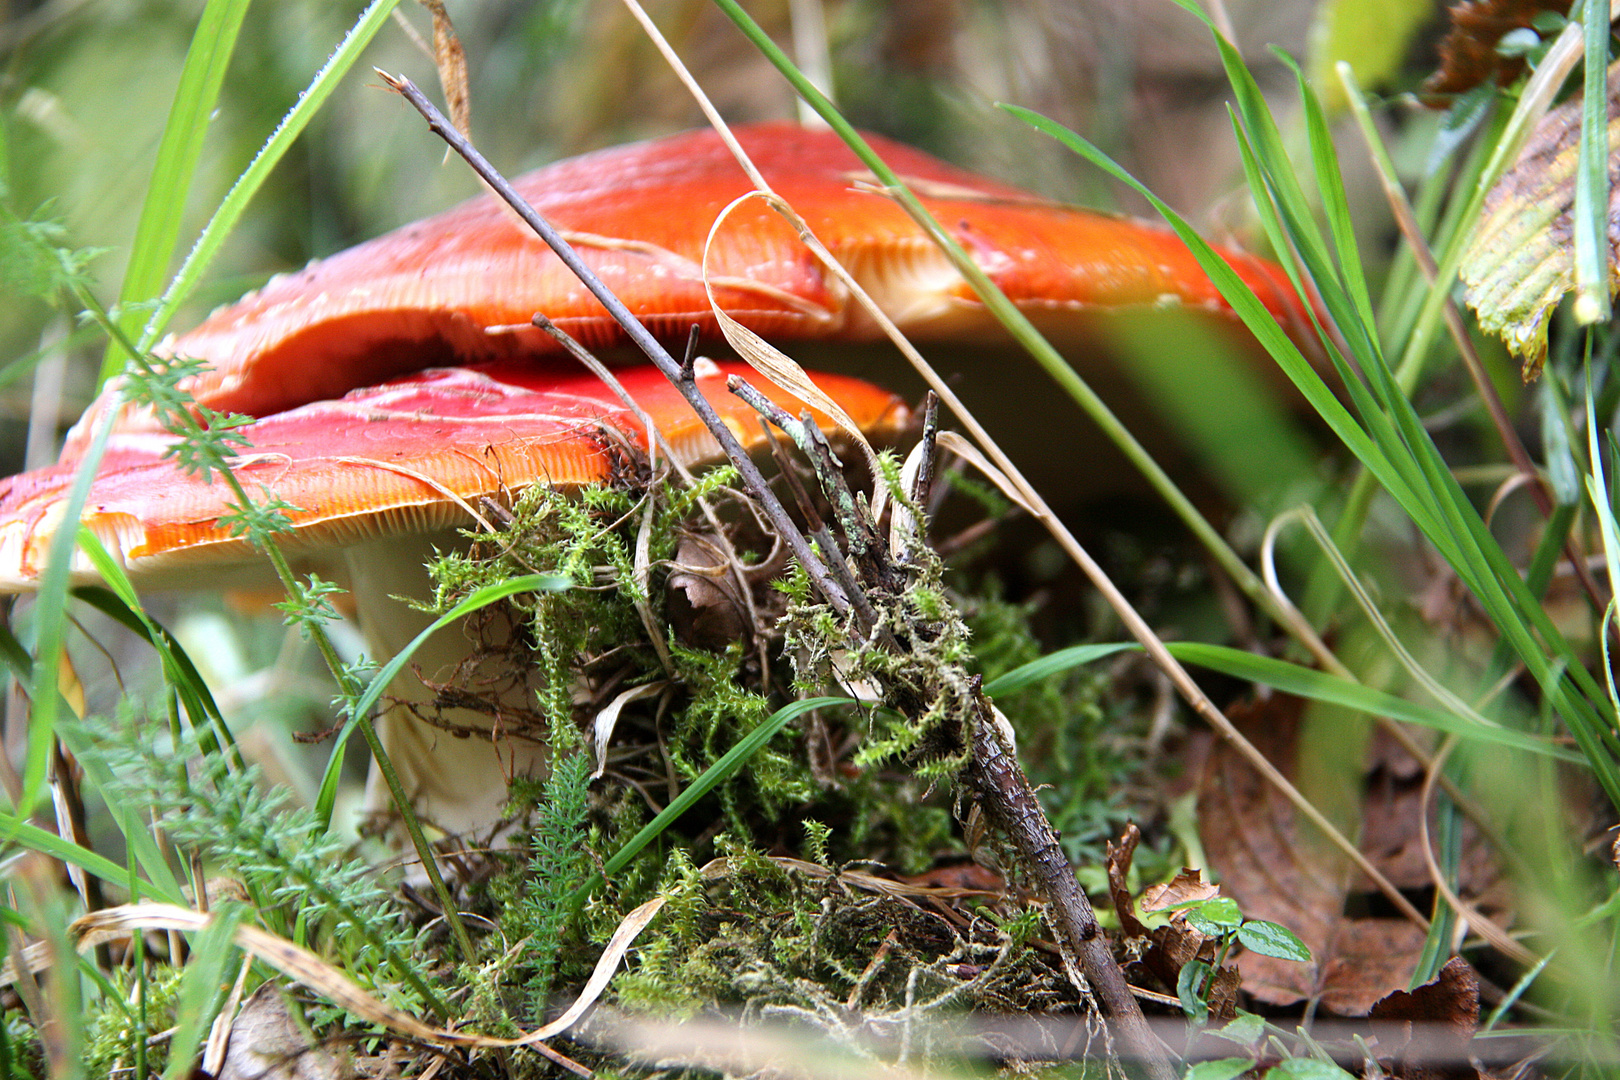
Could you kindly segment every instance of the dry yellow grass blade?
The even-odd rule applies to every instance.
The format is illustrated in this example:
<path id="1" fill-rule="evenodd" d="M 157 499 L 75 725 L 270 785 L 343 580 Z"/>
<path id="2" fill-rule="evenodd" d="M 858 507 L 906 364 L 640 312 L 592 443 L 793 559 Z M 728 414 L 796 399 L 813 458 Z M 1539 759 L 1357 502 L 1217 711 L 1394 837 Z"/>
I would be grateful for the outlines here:
<path id="1" fill-rule="evenodd" d="M 737 354 L 768 379 L 832 419 L 842 431 L 864 450 L 869 461 L 875 463 L 875 452 L 858 426 L 835 400 L 821 390 L 798 363 L 726 313 L 714 298 L 714 286 L 708 270 L 708 254 L 719 231 L 736 208 L 751 200 L 761 199 L 793 225 L 827 267 L 837 273 L 838 263 L 812 236 L 800 217 L 779 196 L 763 191 L 755 191 L 742 196 L 730 203 L 715 219 L 705 243 L 703 278 L 710 305 L 722 334 Z"/>
<path id="2" fill-rule="evenodd" d="M 657 897 L 626 915 L 603 951 L 587 983 L 571 1006 L 552 1022 L 516 1038 L 497 1038 L 438 1028 L 376 999 L 325 960 L 285 939 L 254 926 L 244 925 L 237 928 L 234 941 L 239 948 L 320 994 L 349 1013 L 402 1035 L 438 1045 L 478 1048 L 508 1048 L 532 1046 L 567 1031 L 597 1001 L 631 945 L 664 905 L 665 898 Z M 198 932 L 210 925 L 213 915 L 174 905 L 147 903 L 105 909 L 77 919 L 73 925 L 80 951 L 141 931 L 152 929 Z"/>

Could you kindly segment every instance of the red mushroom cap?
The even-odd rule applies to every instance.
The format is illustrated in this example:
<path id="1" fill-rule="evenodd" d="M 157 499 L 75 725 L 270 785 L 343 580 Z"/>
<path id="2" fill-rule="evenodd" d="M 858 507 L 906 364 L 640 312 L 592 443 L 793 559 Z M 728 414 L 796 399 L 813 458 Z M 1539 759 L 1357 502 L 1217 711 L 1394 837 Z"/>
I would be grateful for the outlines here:
<path id="1" fill-rule="evenodd" d="M 262 485 L 297 509 L 287 512 L 293 530 L 282 543 L 293 553 L 347 546 L 394 533 L 420 532 L 472 522 L 470 510 L 485 496 L 509 505 L 516 493 L 536 482 L 564 490 L 610 479 L 630 453 L 647 453 L 647 434 L 640 420 L 595 376 L 573 365 L 508 363 L 429 370 L 259 419 L 242 430 L 253 442 L 232 466 L 247 492 L 257 497 Z M 128 571 L 150 580 L 194 583 L 199 567 L 243 564 L 257 558 L 247 543 L 219 524 L 233 497 L 227 485 L 186 475 L 165 454 L 171 440 L 137 431 L 113 435 L 81 518 Z M 0 481 L 0 591 L 31 589 L 38 582 L 74 480 L 75 461 Z M 675 388 L 653 367 L 634 367 L 619 373 L 620 383 L 654 422 L 685 465 L 718 459 L 719 447 Z M 892 438 L 908 415 L 897 398 L 855 378 L 817 374 L 816 381 L 874 438 Z M 752 375 L 746 364 L 702 365 L 698 384 L 746 448 L 763 437 L 755 413 L 725 389 L 725 374 Z M 765 387 L 772 399 L 797 413 L 804 405 L 783 391 Z M 96 578 L 87 560 L 73 567 L 80 579 Z"/>
<path id="2" fill-rule="evenodd" d="M 420 368 L 554 353 L 555 343 L 529 323 L 540 311 L 592 348 L 621 343 L 621 331 L 559 260 L 499 202 L 487 195 L 284 275 L 160 347 L 160 353 L 203 359 L 212 367 L 188 387 L 204 406 L 258 416 L 341 394 Z M 566 233 L 606 284 L 657 334 L 680 338 L 694 322 L 711 332 L 715 324 L 702 283 L 705 240 L 722 209 L 751 186 L 715 132 L 706 129 L 565 160 L 522 177 L 514 186 Z M 1183 305 L 1231 313 L 1180 239 L 1161 226 L 1064 206 L 950 166 L 905 145 L 869 135 L 872 144 L 1014 302 L 1049 318 L 1106 307 Z M 905 331 L 928 339 L 995 325 L 938 248 L 891 198 L 859 185 L 870 176 L 835 134 L 778 123 L 738 127 L 735 132 L 764 175 Z M 720 306 L 751 329 L 773 338 L 871 338 L 876 330 L 780 218 L 757 200 L 736 209 L 717 236 L 706 260 Z M 1278 266 L 1228 250 L 1227 259 L 1287 326 L 1303 330 L 1310 320 Z"/>

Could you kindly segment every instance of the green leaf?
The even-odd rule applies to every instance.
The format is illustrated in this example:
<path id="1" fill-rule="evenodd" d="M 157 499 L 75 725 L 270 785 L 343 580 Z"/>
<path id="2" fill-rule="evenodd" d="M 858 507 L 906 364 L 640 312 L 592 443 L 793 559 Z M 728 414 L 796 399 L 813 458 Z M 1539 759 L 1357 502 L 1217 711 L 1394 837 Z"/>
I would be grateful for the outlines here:
<path id="1" fill-rule="evenodd" d="M 1251 1046 L 1265 1034 L 1265 1022 L 1263 1018 L 1253 1013 L 1240 1011 L 1235 1018 L 1222 1028 L 1208 1030 L 1208 1034 L 1245 1046 Z"/>
<path id="2" fill-rule="evenodd" d="M 1182 1080 L 1232 1080 L 1254 1066 L 1253 1060 L 1246 1058 L 1226 1058 L 1199 1062 L 1189 1067 Z"/>
<path id="3" fill-rule="evenodd" d="M 1262 920 L 1253 920 L 1243 923 L 1237 932 L 1237 938 L 1249 951 L 1267 956 L 1304 963 L 1310 961 L 1311 954 L 1308 948 L 1298 936 L 1280 924 Z"/>
<path id="4" fill-rule="evenodd" d="M 1200 933 L 1208 937 L 1221 937 L 1242 924 L 1243 918 L 1238 904 L 1229 897 L 1219 896 L 1195 902 L 1185 907 L 1186 920 Z"/>
<path id="5" fill-rule="evenodd" d="M 1204 961 L 1193 960 L 1184 964 L 1178 974 L 1176 989 L 1178 999 L 1185 1014 L 1195 1023 L 1201 1024 L 1208 1018 L 1208 1004 L 1201 995 L 1202 989 L 1210 970 L 1210 965 Z"/>
<path id="6" fill-rule="evenodd" d="M 163 1075 L 164 1080 L 179 1080 L 192 1074 L 195 1056 L 223 1002 L 229 987 L 226 975 L 227 965 L 238 953 L 233 942 L 234 934 L 248 910 L 240 903 L 228 902 L 214 907 L 210 924 L 194 936 L 192 952 L 184 970 L 176 1010 L 178 1025 L 169 1044 L 169 1063 Z"/>
<path id="7" fill-rule="evenodd" d="M 1265 1077 L 1281 1080 L 1354 1080 L 1353 1075 L 1334 1063 L 1313 1058 L 1300 1057 L 1287 1059 L 1267 1072 Z"/>
<path id="8" fill-rule="evenodd" d="M 1129 643 L 1081 645 L 1063 649 L 1043 656 L 1011 670 L 985 684 L 982 691 L 992 696 L 1009 694 L 1073 668 L 1085 665 L 1135 647 Z"/>

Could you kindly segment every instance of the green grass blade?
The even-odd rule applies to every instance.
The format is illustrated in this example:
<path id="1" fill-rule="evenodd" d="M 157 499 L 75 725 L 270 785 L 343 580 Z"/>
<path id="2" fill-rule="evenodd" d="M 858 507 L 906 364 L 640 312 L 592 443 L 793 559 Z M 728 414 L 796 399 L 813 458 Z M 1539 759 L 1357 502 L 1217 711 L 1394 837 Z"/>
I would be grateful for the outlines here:
<path id="1" fill-rule="evenodd" d="M 156 297 L 164 284 L 177 245 L 185 207 L 210 121 L 216 108 L 224 78 L 250 0 L 208 0 L 189 47 L 139 219 L 120 296 L 119 322 L 132 337 L 140 328 L 141 317 L 129 305 Z M 122 367 L 123 359 L 116 345 L 109 343 L 102 362 L 101 381 L 110 377 Z"/>
<path id="2" fill-rule="evenodd" d="M 1586 764 L 1585 759 L 1533 735 L 1510 728 L 1467 721 L 1446 710 L 1424 706 L 1350 680 L 1290 662 L 1234 648 L 1198 642 L 1166 642 L 1166 646 L 1178 660 L 1301 697 L 1391 719 L 1576 764 Z M 985 685 L 984 691 L 992 696 L 1009 693 L 1072 668 L 1140 647 L 1132 642 L 1080 645 L 1052 653 L 1018 667 Z"/>
<path id="3" fill-rule="evenodd" d="M 131 881 L 128 868 L 74 842 L 4 811 L 0 811 L 0 818 L 13 843 L 77 867 L 119 889 L 125 889 Z M 172 888 L 161 887 L 149 882 L 142 882 L 140 886 L 147 898 L 177 904 L 185 903 L 184 893 L 176 886 Z"/>
<path id="4" fill-rule="evenodd" d="M 1012 693 L 1076 667 L 1083 666 L 1135 647 L 1129 642 L 1079 645 L 1055 651 L 1015 668 L 984 684 L 983 691 L 993 697 Z"/>
<path id="5" fill-rule="evenodd" d="M 240 903 L 228 902 L 214 907 L 209 924 L 192 937 L 192 950 L 184 970 L 175 1012 L 178 1024 L 170 1039 L 168 1064 L 163 1074 L 164 1080 L 182 1080 L 192 1075 L 197 1052 L 223 1002 L 230 980 L 226 978 L 227 967 L 233 959 L 245 963 L 232 940 L 247 911 Z"/>
<path id="6" fill-rule="evenodd" d="M 1183 241 L 1226 300 L 1265 349 L 1272 355 L 1309 403 L 1354 454 L 1388 485 L 1405 486 L 1405 481 L 1331 391 L 1269 311 L 1242 279 L 1181 216 L 1095 146 L 1068 128 L 1024 107 L 1004 104 L 1000 107 L 1050 136 L 1148 199 Z"/>
<path id="7" fill-rule="evenodd" d="M 1303 73 L 1287 54 L 1274 50 L 1295 73 L 1298 95 L 1304 106 L 1304 115 L 1318 190 L 1323 200 L 1323 214 L 1331 232 L 1342 284 L 1351 299 L 1361 324 L 1373 331 L 1375 342 L 1377 324 L 1354 229 L 1335 144 L 1318 99 L 1310 90 Z"/>
<path id="8" fill-rule="evenodd" d="M 1435 730 L 1577 764 L 1586 764 L 1584 759 L 1535 736 L 1510 728 L 1469 722 L 1446 710 L 1427 707 L 1343 678 L 1284 661 L 1225 646 L 1194 642 L 1168 643 L 1169 650 L 1182 661 L 1313 700 L 1344 706 L 1374 716 L 1383 716 Z"/>
<path id="9" fill-rule="evenodd" d="M 351 69 L 370 40 L 384 24 L 400 0 L 373 0 L 312 80 L 225 197 L 160 300 L 141 334 L 140 348 L 150 349 L 178 308 L 191 293 L 266 178 L 336 88 L 341 77 Z"/>
<path id="10" fill-rule="evenodd" d="M 1609 156 L 1610 149 L 1607 81 L 1611 32 L 1609 5 L 1589 0 L 1583 8 L 1584 56 L 1582 113 L 1573 215 L 1576 292 L 1574 311 L 1577 322 L 1586 326 L 1607 321 L 1611 315 L 1608 228 L 1610 197 Z"/>
<path id="11" fill-rule="evenodd" d="M 757 726 L 691 783 L 654 818 L 604 864 L 603 875 L 611 878 L 714 787 L 732 775 L 791 721 L 813 709 L 856 704 L 853 699 L 838 697 L 817 697 L 796 701 L 778 710 Z M 585 889 L 594 886 L 594 879 Z"/>
<path id="12" fill-rule="evenodd" d="M 76 529 L 60 528 L 51 539 L 45 570 L 41 575 L 34 608 L 36 634 L 35 655 L 28 681 L 31 705 L 28 724 L 28 744 L 24 759 L 21 806 L 33 807 L 43 787 L 62 700 L 58 691 L 58 678 L 64 650 L 67 593 L 76 547 Z M 77 472 L 61 520 L 70 522 L 81 520 L 96 468 L 105 450 L 113 417 L 111 412 L 97 430 Z"/>
<path id="13" fill-rule="evenodd" d="M 80 526 L 80 546 L 109 587 L 86 586 L 74 589 L 73 594 L 147 640 L 159 657 L 164 673 L 165 684 L 177 693 L 193 725 L 212 731 L 212 739 L 205 743 L 205 750 L 234 746 L 234 737 L 200 673 L 173 635 L 146 615 L 133 586 L 123 568 L 109 553 L 89 528 Z M 232 753 L 228 758 L 234 767 L 240 763 Z"/>

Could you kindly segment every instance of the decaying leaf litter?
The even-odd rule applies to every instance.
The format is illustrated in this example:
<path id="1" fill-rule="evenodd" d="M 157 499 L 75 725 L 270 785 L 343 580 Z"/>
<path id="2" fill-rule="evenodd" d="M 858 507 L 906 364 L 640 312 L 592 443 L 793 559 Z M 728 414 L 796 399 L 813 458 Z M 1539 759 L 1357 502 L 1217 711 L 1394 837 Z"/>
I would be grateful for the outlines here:
<path id="1" fill-rule="evenodd" d="M 1231 895 L 1238 895 L 1243 915 L 1252 918 L 1272 918 L 1273 910 L 1267 905 L 1279 900 L 1277 920 L 1286 923 L 1292 918 L 1299 918 L 1307 923 L 1321 913 L 1327 915 L 1328 933 L 1311 932 L 1303 935 L 1311 941 L 1315 967 L 1314 975 L 1306 968 L 1300 968 L 1304 974 L 1293 980 L 1252 976 L 1255 984 L 1283 984 L 1297 988 L 1306 998 L 1318 993 L 1326 986 L 1349 993 L 1349 984 L 1359 981 L 1352 977 L 1347 984 L 1340 975 L 1337 982 L 1330 967 L 1338 964 L 1338 971 L 1349 965 L 1354 966 L 1361 955 L 1370 955 L 1378 949 L 1377 944 L 1358 944 L 1358 933 L 1339 934 L 1332 926 L 1335 904 L 1342 909 L 1351 897 L 1372 897 L 1358 902 L 1375 905 L 1380 904 L 1373 893 L 1357 882 L 1323 881 L 1337 875 L 1343 878 L 1343 871 L 1332 870 L 1334 856 L 1329 851 L 1324 859 L 1314 852 L 1315 839 L 1301 835 L 1288 810 L 1274 810 L 1260 811 L 1257 794 L 1239 798 L 1230 797 L 1233 790 L 1243 790 L 1244 778 L 1241 774 L 1244 766 L 1221 756 L 1219 750 L 1211 757 L 1215 763 L 1205 774 L 1199 788 L 1199 805 L 1205 818 L 1202 824 L 1207 852 L 1213 866 L 1233 879 L 1222 884 Z M 883 983 L 893 976 L 891 957 L 907 943 L 898 938 L 894 944 L 887 944 L 888 936 L 873 944 L 862 937 L 863 933 L 875 933 L 875 929 L 862 929 L 859 915 L 852 915 L 848 923 L 827 923 L 832 928 L 825 933 L 833 933 L 833 929 L 851 929 L 852 936 L 870 956 L 867 967 L 860 968 L 858 975 L 851 979 L 855 972 L 851 959 L 839 956 L 835 949 L 829 952 L 825 937 L 819 941 L 801 942 L 802 934 L 792 934 L 790 928 L 800 928 L 796 923 L 760 923 L 770 926 L 769 942 L 787 942 L 787 948 L 775 954 L 785 960 L 790 957 L 808 964 L 812 973 L 818 963 L 824 963 L 843 975 L 852 992 L 841 1001 L 845 1009 L 894 999 L 882 999 Z M 994 996 L 1005 992 L 997 981 L 1007 972 L 1019 948 L 1029 939 L 1030 929 L 1008 928 L 1004 925 L 994 942 L 981 942 L 976 946 L 956 946 L 963 951 L 946 954 L 946 961 L 938 970 L 960 978 L 967 975 L 966 985 L 975 986 L 965 994 L 991 994 L 979 1000 L 983 1002 L 1007 1001 Z M 1366 803 L 1372 811 L 1367 818 L 1366 850 L 1383 866 L 1386 862 L 1385 873 L 1399 883 L 1402 890 L 1413 889 L 1420 892 L 1426 888 L 1421 873 L 1414 874 L 1411 864 L 1414 843 L 1409 834 L 1411 818 L 1406 818 L 1405 829 L 1397 825 L 1391 829 L 1381 829 L 1375 825 L 1375 814 L 1381 805 L 1386 810 L 1399 801 L 1391 798 L 1382 802 L 1370 796 Z M 1452 1027 L 1467 1031 L 1474 1013 L 1465 1005 L 1469 995 L 1469 976 L 1459 976 L 1454 967 L 1445 967 L 1437 990 L 1432 994 L 1448 994 L 1453 1003 L 1438 1007 L 1428 1001 L 1417 1004 L 1400 999 L 1392 999 L 1379 1007 L 1381 1015 L 1400 1022 L 1416 1017 L 1443 1016 Z M 1265 869 L 1296 863 L 1306 867 L 1296 879 L 1255 887 L 1246 871 L 1240 869 L 1243 862 L 1233 863 L 1231 870 L 1222 870 L 1217 860 L 1221 859 L 1220 845 L 1212 843 L 1212 839 L 1220 839 L 1231 847 L 1254 847 L 1254 833 L 1263 832 L 1276 832 L 1272 842 L 1281 846 L 1272 848 L 1275 858 L 1265 861 Z M 747 902 L 736 898 L 725 889 L 737 890 L 737 882 L 727 881 L 725 885 L 714 887 L 713 895 L 707 894 L 700 898 L 707 904 L 717 904 L 727 908 L 734 918 L 732 926 L 760 920 L 765 912 L 780 912 L 784 907 L 800 921 L 810 918 L 808 900 L 792 900 L 790 895 L 774 892 L 764 886 L 748 886 L 747 882 L 743 882 L 745 889 L 753 889 L 760 895 Z M 828 1010 L 832 1010 L 835 1018 L 839 997 L 829 997 L 824 994 L 805 994 L 803 985 L 795 983 L 799 992 L 796 997 L 791 992 L 785 997 L 772 997 L 768 994 L 760 994 L 760 1009 L 774 1009 L 773 1015 L 791 1015 L 798 1020 L 834 1030 L 847 1027 L 847 1022 L 828 1023 Z M 1461 860 L 1474 868 L 1460 876 L 1460 897 L 1470 904 L 1482 906 L 1481 911 L 1490 915 L 1505 913 L 1511 919 L 1511 904 L 1497 907 L 1503 897 L 1487 897 L 1500 870 L 1486 861 L 1486 865 L 1478 866 L 1467 862 L 1478 857 L 1470 853 L 1479 851 L 1479 839 L 1475 837 L 1461 844 Z M 816 717 L 816 723 L 821 725 L 821 746 L 820 761 L 808 765 L 808 788 L 819 784 L 828 788 L 828 776 L 846 780 L 852 778 L 838 775 L 847 770 L 848 753 L 847 738 L 841 738 L 841 725 L 848 722 Z M 629 811 L 615 811 L 592 808 L 571 821 L 561 818 L 570 801 L 561 786 L 544 797 L 543 806 L 555 806 L 557 816 L 551 822 L 553 851 L 568 847 L 570 836 L 575 842 L 575 853 L 595 852 L 595 858 L 606 856 L 606 848 L 578 844 L 578 826 L 588 818 L 619 813 L 621 818 L 627 818 Z M 856 887 L 843 876 L 851 871 L 839 872 L 839 856 L 826 850 L 829 844 L 837 844 L 832 835 L 819 840 L 787 836 L 786 828 L 779 826 L 774 835 L 773 844 L 788 844 L 789 849 L 816 855 L 810 848 L 821 847 L 821 857 L 810 860 L 810 865 L 820 866 L 820 870 L 798 872 L 807 874 L 812 881 L 839 881 L 838 899 L 844 898 L 844 891 Z M 1414 776 L 1421 776 L 1422 766 L 1396 761 L 1400 755 L 1379 750 L 1379 767 L 1386 773 L 1382 780 L 1374 771 L 1375 780 L 1391 790 L 1406 783 L 1406 798 L 1410 797 Z M 769 881 L 779 873 L 792 874 L 797 869 L 775 863 L 771 866 L 761 865 L 757 853 L 745 846 L 742 850 L 726 850 L 727 870 L 734 871 L 741 866 L 748 866 L 761 882 Z M 980 860 L 1009 869 L 1016 860 L 1008 860 L 1005 852 L 995 853 L 996 844 L 993 834 L 987 834 L 969 818 L 967 834 Z M 486 975 L 483 981 L 472 981 L 484 996 L 480 1006 L 490 1010 L 479 1015 L 490 1018 L 492 1027 L 500 1023 L 505 1014 L 498 1006 L 502 995 L 501 982 L 498 975 Z M 545 962 L 552 966 L 551 972 L 540 973 L 539 986 L 531 986 L 531 991 L 541 997 L 552 993 L 552 984 L 557 983 L 552 976 L 569 969 L 577 972 L 587 959 L 583 957 L 556 957 Z M 920 990 L 909 985 L 903 992 L 910 995 L 902 998 L 908 1010 L 920 1001 L 926 1001 L 928 1006 L 942 1009 L 952 1003 L 951 983 L 947 979 L 943 986 L 927 986 L 939 992 L 916 997 Z M 763 810 L 733 804 L 726 806 L 727 797 L 735 801 L 735 793 L 727 793 L 726 787 L 717 788 L 720 814 L 738 821 L 753 821 L 749 814 L 770 813 L 770 808 Z M 648 791 L 662 779 L 664 787 L 672 792 L 680 783 L 680 777 L 665 768 L 663 777 L 658 777 L 658 770 L 654 766 L 639 783 L 647 790 L 638 789 L 643 802 L 658 805 L 659 797 L 648 798 Z M 910 923 L 910 916 L 901 915 L 901 908 L 886 907 L 881 903 L 864 908 L 851 904 L 851 912 L 873 912 L 867 917 L 880 922 L 886 919 L 899 923 Z M 1354 1009 L 1357 1013 L 1368 1000 L 1382 996 L 1375 985 L 1380 978 L 1372 976 L 1360 981 L 1367 984 L 1357 991 L 1362 996 L 1354 1000 Z M 646 746 L 667 741 L 667 732 L 659 729 L 658 711 L 654 710 L 650 721 L 643 716 L 642 723 L 653 725 Z M 719 736 L 711 732 L 698 739 L 702 752 L 712 756 L 719 744 Z M 945 813 L 935 815 L 937 833 L 924 836 L 938 836 L 941 840 L 930 840 L 930 844 L 943 844 L 948 828 Z M 904 831 L 893 826 L 904 818 L 907 824 L 913 824 L 905 811 L 889 811 L 888 827 L 893 827 L 896 837 Z M 773 785 L 754 779 L 759 788 L 752 796 L 768 803 Z M 519 879 L 516 885 L 508 882 L 503 887 L 521 892 L 535 882 L 536 877 L 531 874 Z M 1567 789 L 1571 796 L 1571 811 L 1585 804 L 1575 796 L 1582 790 L 1580 784 L 1570 784 Z M 614 513 L 624 518 L 624 504 L 620 504 L 619 510 L 596 510 L 599 520 L 614 520 Z M 1182 1007 L 1187 1007 L 1187 998 L 1176 993 L 1178 986 L 1166 986 L 1161 993 L 1168 991 L 1167 997 L 1178 997 Z M 567 887 L 551 882 L 550 886 L 558 900 L 567 900 Z M 711 865 L 696 874 L 701 881 L 713 881 L 710 875 L 716 873 L 716 866 Z M 814 894 L 816 898 L 815 911 L 828 907 L 828 894 Z M 1054 973 L 1062 969 L 1048 967 L 1046 978 L 1060 985 L 1065 982 Z M 912 923 L 912 928 L 919 936 L 920 941 L 928 942 L 928 934 L 939 931 L 927 931 Z M 1278 746 L 1272 753 L 1273 758 L 1286 762 L 1286 746 Z M 535 904 L 535 918 L 544 918 L 547 909 L 545 904 Z M 927 845 L 918 845 L 923 849 L 911 854 L 921 862 L 928 854 Z M 724 672 L 711 672 L 711 679 L 717 686 L 724 682 Z M 1209 821 L 1227 821 L 1232 825 L 1227 829 L 1215 829 Z M 880 847 L 880 857 L 889 857 L 904 861 L 902 855 L 893 855 Z M 628 881 L 623 886 L 625 892 L 634 892 L 638 882 Z M 996 977 L 974 983 L 974 979 L 988 971 Z M 1406 862 L 1405 870 L 1395 873 L 1390 866 Z M 1421 798 L 1425 801 L 1433 800 L 1435 793 L 1428 789 Z M 770 979 L 764 983 L 749 983 L 743 989 L 752 989 L 756 986 L 768 986 Z M 920 972 L 922 968 L 915 966 L 915 957 L 909 957 L 912 972 Z M 1351 1012 L 1350 999 L 1334 999 L 1343 1002 L 1346 1012 Z M 872 1015 L 883 1015 L 883 1006 L 873 1006 Z M 585 534 L 579 533 L 568 542 L 584 541 Z M 553 775 L 560 783 L 566 778 L 563 771 Z M 600 936 L 608 927 L 604 922 L 595 932 Z M 554 745 L 561 747 L 567 740 L 558 736 Z M 883 779 L 899 783 L 899 777 L 886 775 Z M 1238 952 L 1240 971 L 1244 961 L 1244 952 Z M 604 913 L 596 912 L 593 918 L 602 922 Z M 731 836 L 726 839 L 727 844 L 735 844 L 737 837 Z M 1220 930 L 1220 925 L 1205 924 L 1205 928 Z M 675 944 L 665 944 L 664 949 L 674 952 Z M 1220 809 L 1220 798 L 1226 798 L 1228 805 Z M 941 912 L 940 920 L 951 921 L 946 913 Z M 656 997 L 656 986 L 645 991 Z M 1389 852 L 1406 852 L 1405 859 Z M 649 951 L 656 949 L 652 941 L 645 946 Z M 717 842 L 719 836 L 710 836 L 707 842 Z M 1048 737 L 1049 732 L 1037 732 L 1038 737 Z M 620 836 L 631 827 L 620 826 Z M 1355 974 L 1366 977 L 1366 967 Z M 1392 818 L 1406 815 L 1389 811 Z M 1264 1048 L 1256 1059 L 1264 1061 Z M 842 910 L 834 899 L 833 910 Z M 472 881 L 478 879 L 474 873 L 467 877 Z M 1015 1048 L 1005 1052 L 1018 1056 Z M 830 745 L 839 749 L 830 752 L 826 750 Z M 731 991 L 737 993 L 737 986 L 732 982 Z M 594 533 L 600 529 L 593 525 L 590 530 Z M 1065 1044 L 1071 1048 L 1075 1045 L 1072 1040 Z M 942 948 L 944 938 L 935 943 Z M 770 957 L 766 957 L 766 967 L 770 967 Z M 594 648 L 590 655 L 596 660 L 596 652 Z M 1219 933 L 1211 935 L 1213 939 L 1220 939 Z M 640 886 L 647 887 L 649 882 L 640 882 Z M 900 841 L 891 840 L 891 848 Z M 803 949 L 798 955 L 791 949 Z M 888 993 L 900 993 L 890 987 Z M 804 844 L 805 848 L 796 848 L 796 844 Z M 936 806 L 936 810 L 944 810 L 944 806 Z M 1265 791 L 1263 786 L 1252 790 Z M 911 1046 L 903 1039 L 902 1046 Z M 1216 953 L 1212 948 L 1209 959 Z M 693 981 L 701 982 L 694 974 Z M 601 653 L 608 653 L 608 649 L 601 649 Z M 604 836 L 611 836 L 611 832 L 604 832 Z M 751 955 L 745 950 L 740 955 Z M 695 973 L 699 968 L 689 968 Z M 684 939 L 690 943 L 696 939 Z M 1392 975 L 1392 981 L 1399 980 Z M 934 1038 L 926 1035 L 922 1038 Z"/>

